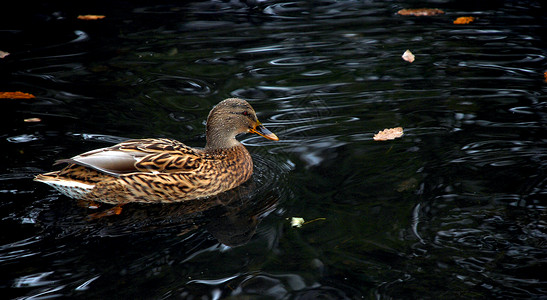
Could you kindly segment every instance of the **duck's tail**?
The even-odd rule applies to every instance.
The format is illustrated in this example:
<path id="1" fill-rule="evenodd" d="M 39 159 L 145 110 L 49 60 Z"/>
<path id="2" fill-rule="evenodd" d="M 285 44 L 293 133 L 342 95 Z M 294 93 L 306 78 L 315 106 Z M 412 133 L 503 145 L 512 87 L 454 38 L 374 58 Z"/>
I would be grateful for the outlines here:
<path id="1" fill-rule="evenodd" d="M 83 199 L 88 193 L 92 191 L 95 186 L 94 184 L 90 184 L 68 178 L 58 177 L 58 171 L 53 172 L 37 175 L 34 179 L 34 181 L 42 182 L 54 188 L 63 194 L 71 198 L 78 199 Z"/>

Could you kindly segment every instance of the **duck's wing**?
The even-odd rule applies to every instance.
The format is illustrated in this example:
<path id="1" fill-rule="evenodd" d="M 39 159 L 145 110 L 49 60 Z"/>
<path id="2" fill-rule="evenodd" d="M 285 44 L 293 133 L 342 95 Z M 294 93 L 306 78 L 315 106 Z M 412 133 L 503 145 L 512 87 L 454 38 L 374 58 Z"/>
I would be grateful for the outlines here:
<path id="1" fill-rule="evenodd" d="M 130 140 L 110 147 L 93 150 L 68 159 L 59 160 L 57 163 L 70 163 L 84 166 L 110 175 L 117 176 L 124 174 L 136 172 L 162 172 L 191 171 L 200 167 L 203 162 L 202 155 L 204 154 L 199 150 L 193 149 L 177 141 L 166 139 L 140 139 L 138 140 Z"/>
<path id="2" fill-rule="evenodd" d="M 159 140 L 154 140 L 154 143 L 147 145 L 146 150 L 152 153 L 144 157 L 137 162 L 135 166 L 139 171 L 158 172 L 164 172 L 168 173 L 177 172 L 191 172 L 201 168 L 208 156 L 208 155 L 201 150 L 191 148 L 177 141 L 164 139 Z"/>

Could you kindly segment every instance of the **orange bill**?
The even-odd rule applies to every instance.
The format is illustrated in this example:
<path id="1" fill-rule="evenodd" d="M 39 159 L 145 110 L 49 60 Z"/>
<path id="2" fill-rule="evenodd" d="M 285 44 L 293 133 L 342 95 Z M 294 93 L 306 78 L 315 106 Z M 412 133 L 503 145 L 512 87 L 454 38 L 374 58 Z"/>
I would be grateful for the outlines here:
<path id="1" fill-rule="evenodd" d="M 257 134 L 267 139 L 271 140 L 278 141 L 279 139 L 275 134 L 270 131 L 265 127 L 262 124 L 258 123 L 258 125 L 254 128 L 249 130 L 249 132 Z"/>

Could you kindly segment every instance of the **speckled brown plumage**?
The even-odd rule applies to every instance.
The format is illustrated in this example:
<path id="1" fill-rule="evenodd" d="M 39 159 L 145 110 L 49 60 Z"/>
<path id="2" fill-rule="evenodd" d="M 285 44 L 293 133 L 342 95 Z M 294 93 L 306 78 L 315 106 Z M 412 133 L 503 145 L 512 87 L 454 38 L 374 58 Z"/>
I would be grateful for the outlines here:
<path id="1" fill-rule="evenodd" d="M 248 180 L 253 173 L 253 164 L 251 156 L 245 147 L 234 138 L 237 134 L 247 132 L 255 133 L 272 140 L 278 140 L 276 136 L 260 124 L 253 109 L 246 101 L 239 99 L 226 99 L 213 108 L 207 120 L 207 146 L 203 149 L 191 148 L 177 141 L 166 139 L 145 139 L 131 140 L 106 148 L 91 151 L 58 162 L 70 164 L 62 170 L 38 175 L 35 180 L 48 184 L 70 197 L 85 200 L 91 200 L 115 204 L 134 202 L 176 202 L 214 195 L 233 188 Z"/>

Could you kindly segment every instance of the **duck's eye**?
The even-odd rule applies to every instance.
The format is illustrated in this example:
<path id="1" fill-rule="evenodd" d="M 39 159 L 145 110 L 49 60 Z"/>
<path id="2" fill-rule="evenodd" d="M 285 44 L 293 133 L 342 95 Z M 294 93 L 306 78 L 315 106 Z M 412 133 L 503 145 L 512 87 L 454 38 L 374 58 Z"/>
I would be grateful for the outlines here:
<path id="1" fill-rule="evenodd" d="M 242 111 L 244 112 L 242 113 L 244 116 L 248 116 L 250 114 L 246 111 Z"/>

